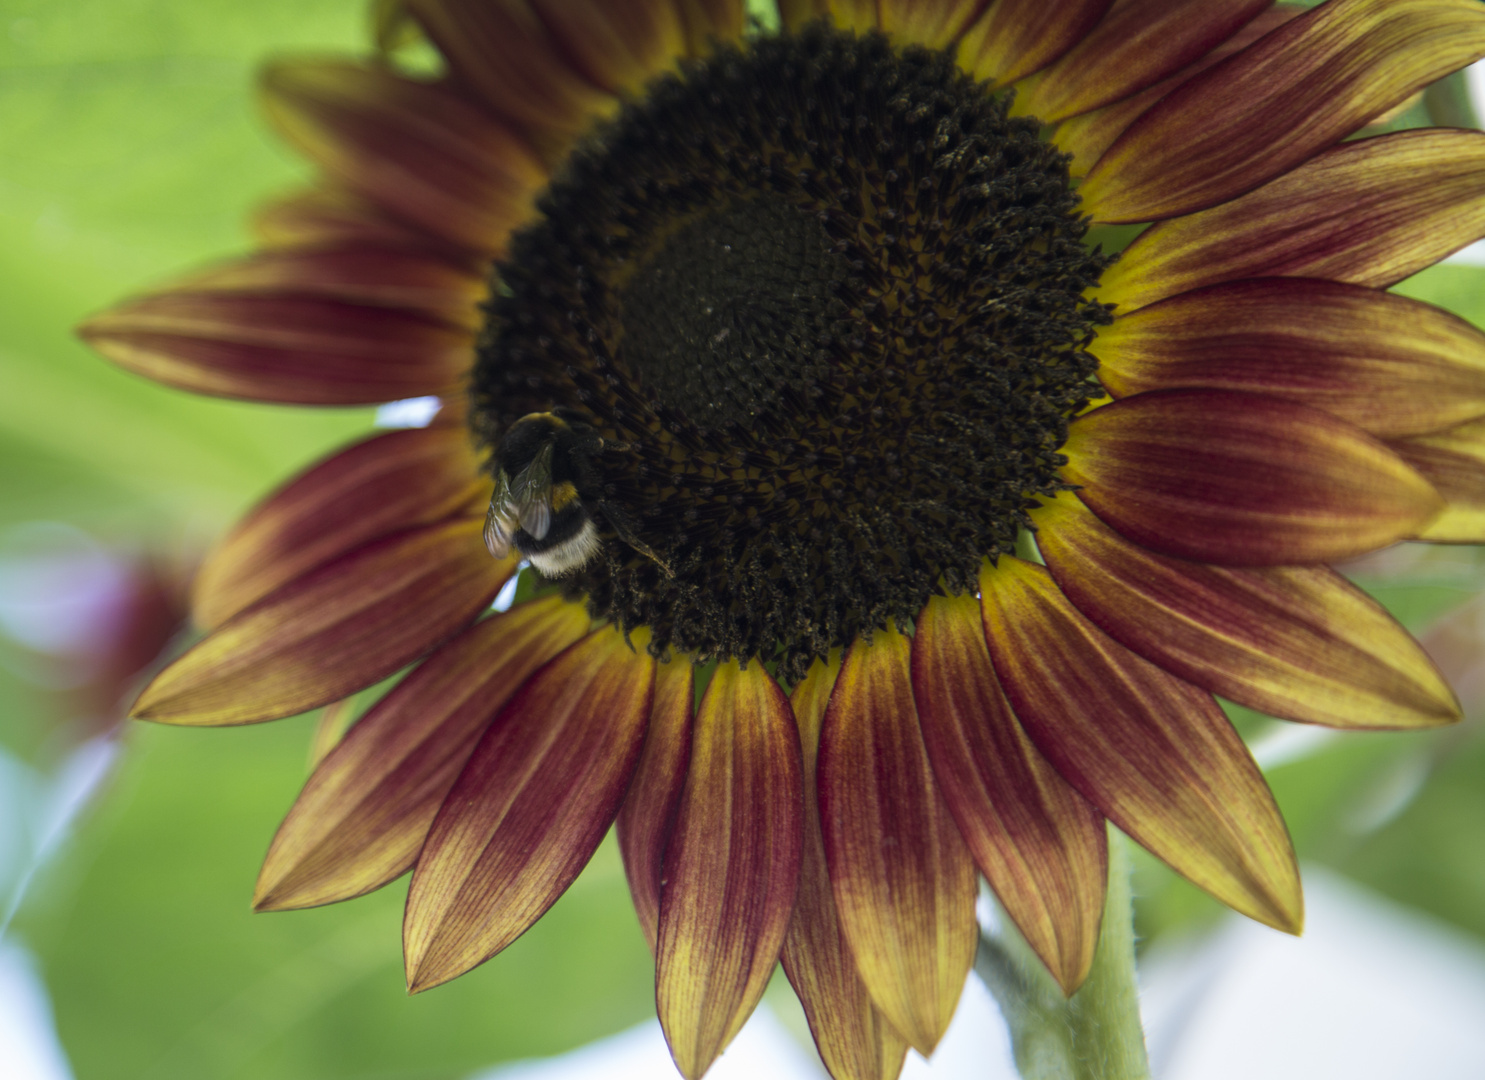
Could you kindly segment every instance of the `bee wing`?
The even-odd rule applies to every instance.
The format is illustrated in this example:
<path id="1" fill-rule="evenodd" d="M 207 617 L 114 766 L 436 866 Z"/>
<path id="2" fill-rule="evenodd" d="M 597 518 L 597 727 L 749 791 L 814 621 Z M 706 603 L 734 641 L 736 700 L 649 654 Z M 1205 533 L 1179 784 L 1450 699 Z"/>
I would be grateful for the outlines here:
<path id="1" fill-rule="evenodd" d="M 546 536 L 551 522 L 552 467 L 554 444 L 550 442 L 543 446 L 529 465 L 510 484 L 509 504 L 522 529 L 539 541 Z"/>
<path id="2" fill-rule="evenodd" d="M 512 494 L 509 475 L 502 469 L 497 472 L 495 489 L 488 508 L 483 533 L 485 545 L 493 557 L 500 559 L 507 557 L 511 550 L 516 523 L 511 511 Z"/>

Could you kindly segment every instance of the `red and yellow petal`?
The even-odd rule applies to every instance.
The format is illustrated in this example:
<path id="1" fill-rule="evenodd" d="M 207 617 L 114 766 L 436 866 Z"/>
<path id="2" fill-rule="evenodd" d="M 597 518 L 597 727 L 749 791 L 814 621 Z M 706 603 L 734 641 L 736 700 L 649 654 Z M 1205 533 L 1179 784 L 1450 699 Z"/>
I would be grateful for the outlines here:
<path id="1" fill-rule="evenodd" d="M 1100 331 L 1090 350 L 1100 359 L 1099 379 L 1117 398 L 1163 389 L 1202 388 L 1260 393 L 1321 409 L 1380 437 L 1398 437 L 1437 431 L 1485 414 L 1485 335 L 1457 316 L 1421 302 L 1359 286 L 1312 279 L 1270 278 L 1233 282 L 1176 296 L 1130 313 Z"/>
<path id="2" fill-rule="evenodd" d="M 491 560 L 481 540 L 482 519 L 462 518 L 404 531 L 364 546 L 298 578 L 232 618 L 156 676 L 133 705 L 133 717 L 189 726 L 218 726 L 251 723 L 293 715 L 335 701 L 391 675 L 457 633 L 487 607 L 517 566 L 517 559 Z"/>
<path id="3" fill-rule="evenodd" d="M 678 656 L 658 664 L 654 696 L 644 748 L 616 821 L 616 832 L 637 916 L 653 954 L 656 948 L 665 851 L 679 805 L 689 764 L 694 694 L 694 666 L 688 657 Z"/>
<path id="4" fill-rule="evenodd" d="M 818 744 L 827 704 L 840 668 L 840 656 L 836 651 L 827 663 L 817 660 L 791 695 L 791 705 L 799 729 L 804 769 L 804 845 L 798 892 L 780 960 L 802 1006 L 820 1056 L 834 1080 L 897 1080 L 909 1046 L 874 1006 L 843 933 L 831 888 L 820 821 L 816 775 Z"/>
<path id="5" fill-rule="evenodd" d="M 309 298 L 319 297 L 342 302 L 409 311 L 443 321 L 474 336 L 482 321 L 479 305 L 489 292 L 484 274 L 431 253 L 401 246 L 361 241 L 266 251 L 225 263 L 191 275 L 174 287 L 174 291 L 239 295 L 274 295 Z"/>
<path id="6" fill-rule="evenodd" d="M 547 180 L 547 171 L 527 142 L 446 87 L 399 76 L 386 69 L 341 61 L 283 61 L 265 68 L 262 79 L 267 112 L 286 138 L 345 188 L 450 243 L 491 253 L 503 252 L 510 230 L 533 217 L 533 199 Z"/>
<path id="7" fill-rule="evenodd" d="M 813 20 L 829 16 L 829 0 L 777 0 L 782 27 L 786 30 L 797 31 Z"/>
<path id="8" fill-rule="evenodd" d="M 211 629 L 296 578 L 375 539 L 404 529 L 434 523 L 474 504 L 490 485 L 478 477 L 478 460 L 465 430 L 440 427 L 387 432 L 347 447 L 309 469 L 261 502 L 222 539 L 199 570 L 193 585 L 193 616 L 200 627 Z"/>
<path id="9" fill-rule="evenodd" d="M 1051 136 L 1051 142 L 1072 155 L 1069 167 L 1072 177 L 1085 177 L 1098 160 L 1134 121 L 1157 102 L 1201 72 L 1239 51 L 1306 10 L 1294 4 L 1279 3 L 1262 11 L 1235 33 L 1195 61 L 1145 90 L 1100 108 L 1071 117 L 1059 124 Z"/>
<path id="10" fill-rule="evenodd" d="M 953 44 L 986 5 L 987 0 L 938 0 L 928 3 L 917 0 L 878 0 L 878 27 L 900 45 L 919 45 L 932 49 L 943 49 Z"/>
<path id="11" fill-rule="evenodd" d="M 526 0 L 405 0 L 409 10 L 447 62 L 454 83 L 496 117 L 505 118 L 528 134 L 543 150 L 549 161 L 558 159 L 566 145 L 596 117 L 613 112 L 619 102 L 610 92 L 596 85 L 562 55 L 561 46 Z"/>
<path id="12" fill-rule="evenodd" d="M 364 199 L 331 184 L 298 191 L 266 202 L 252 215 L 253 232 L 261 244 L 270 249 L 368 244 L 435 255 L 462 267 L 468 274 L 477 275 L 487 271 L 488 254 L 443 240 L 409 222 L 398 220 Z"/>
<path id="13" fill-rule="evenodd" d="M 669 0 L 532 0 L 531 8 L 552 35 L 561 50 L 592 83 L 614 94 L 638 93 L 649 80 L 669 68 L 686 53 L 685 28 L 677 6 Z"/>
<path id="14" fill-rule="evenodd" d="M 404 923 L 404 951 L 409 991 L 418 992 L 451 980 L 500 952 L 538 920 L 581 872 L 612 822 L 640 755 L 653 696 L 654 662 L 642 646 L 636 651 L 618 630 L 605 627 L 572 646 L 528 680 L 485 731 L 453 785 L 429 831 L 410 884 Z"/>
<path id="15" fill-rule="evenodd" d="M 821 819 L 830 878 L 842 929 L 870 995 L 889 1023 L 925 1056 L 933 1051 L 952 1017 L 978 943 L 973 860 L 933 779 L 913 698 L 909 641 L 894 629 L 877 630 L 870 642 L 860 638 L 848 651 L 823 721 L 818 762 Z"/>
<path id="16" fill-rule="evenodd" d="M 1093 410 L 1070 424 L 1062 476 L 1080 487 L 1079 497 L 1105 522 L 1136 543 L 1165 554 L 1228 565 L 1262 566 L 1336 561 L 1375 549 L 1416 533 L 1443 508 L 1439 495 L 1420 474 L 1383 443 L 1326 413 L 1274 397 L 1212 390 L 1175 390 L 1137 395 Z"/>
<path id="17" fill-rule="evenodd" d="M 344 900 L 380 887 L 412 867 L 439 808 L 489 722 L 535 671 L 587 634 L 590 622 L 583 607 L 554 597 L 523 604 L 474 625 L 430 657 L 357 722 L 315 770 L 275 836 L 259 876 L 253 904 L 258 911 L 300 908 Z"/>
<path id="18" fill-rule="evenodd" d="M 719 44 L 734 43 L 741 40 L 747 23 L 747 0 L 675 0 L 680 10 L 686 29 L 690 53 L 694 56 L 706 56 Z"/>
<path id="19" fill-rule="evenodd" d="M 1169 558 L 1123 540 L 1067 493 L 1034 515 L 1039 549 L 1059 587 L 1084 615 L 1122 644 L 1184 679 L 1239 703 L 1279 717 L 1346 728 L 1420 728 L 1456 722 L 1461 716 L 1458 702 L 1441 673 L 1422 648 L 1382 607 L 1328 567 L 1227 568 Z"/>
<path id="20" fill-rule="evenodd" d="M 974 596 L 932 597 L 918 619 L 912 651 L 913 687 L 925 743 L 938 785 L 979 867 L 1012 920 L 1067 994 L 1077 989 L 1089 973 L 1097 943 L 1107 879 L 1107 840 L 1103 816 L 1063 779 L 1028 739 L 1002 693 L 986 646 L 979 602 Z"/>
<path id="21" fill-rule="evenodd" d="M 1097 299 L 1117 306 L 1120 315 L 1167 296 L 1226 281 L 1271 276 L 1324 278 L 1371 287 L 1388 287 L 1485 234 L 1485 133 L 1446 129 L 1422 129 L 1343 143 L 1249 194 L 1209 210 L 1157 224 L 1140 235 L 1101 278 Z"/>
<path id="22" fill-rule="evenodd" d="M 1485 10 L 1471 0 L 1332 0 L 1281 27 L 1237 56 L 1189 81 L 1142 115 L 1103 156 L 1079 189 L 1085 208 L 1098 220 L 1112 222 L 1148 221 L 1192 213 L 1239 196 L 1288 171 L 1426 85 L 1485 56 Z"/>
<path id="23" fill-rule="evenodd" d="M 1297 934 L 1302 924 L 1302 899 L 1297 865 L 1283 820 L 1252 757 L 1212 697 L 1124 648 L 1084 618 L 1041 566 L 1004 556 L 996 568 L 986 567 L 980 579 L 986 638 L 996 671 L 1019 720 L 1056 770 L 1130 836 L 1223 903 L 1263 923 Z"/>
<path id="24" fill-rule="evenodd" d="M 103 355 L 128 370 L 166 384 L 208 395 L 310 405 L 352 405 L 455 392 L 467 374 L 473 345 L 468 331 L 424 314 L 303 295 L 260 295 L 197 291 L 174 291 L 141 298 L 86 320 L 78 329 L 80 336 Z"/>
<path id="25" fill-rule="evenodd" d="M 698 1080 L 741 1028 L 758 1003 L 779 958 L 796 893 L 802 853 L 803 825 L 800 745 L 787 698 L 756 659 L 743 671 L 735 660 L 718 665 L 695 717 L 686 783 L 664 857 L 664 884 L 660 900 L 656 985 L 657 1011 L 678 1070 L 689 1080 Z"/>
<path id="26" fill-rule="evenodd" d="M 1094 28 L 1109 10 L 1112 0 L 1063 0 L 1057 4 L 1042 0 L 994 0 L 983 16 L 966 31 L 960 43 L 958 54 L 959 64 L 976 78 L 987 81 L 996 87 L 1006 86 L 1048 66 L 1068 52 Z"/>
<path id="27" fill-rule="evenodd" d="M 1414 534 L 1418 540 L 1447 543 L 1485 543 L 1485 421 L 1474 421 L 1443 432 L 1390 442 L 1390 446 L 1438 490 L 1445 502 L 1444 510 Z"/>
<path id="28" fill-rule="evenodd" d="M 1104 106 L 1150 87 L 1230 38 L 1273 0 L 1123 0 L 1056 63 L 1020 86 L 1012 112 L 1052 123 Z"/>

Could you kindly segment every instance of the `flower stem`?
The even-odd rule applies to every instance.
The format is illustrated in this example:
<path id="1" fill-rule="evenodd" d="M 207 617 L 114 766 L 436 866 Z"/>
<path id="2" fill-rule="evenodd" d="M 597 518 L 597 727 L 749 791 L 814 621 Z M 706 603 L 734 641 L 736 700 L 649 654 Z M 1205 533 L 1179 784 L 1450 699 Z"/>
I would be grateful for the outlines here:
<path id="1" fill-rule="evenodd" d="M 1010 1030 L 1015 1061 L 1023 1080 L 1149 1080 L 1149 1071 L 1138 1005 L 1134 955 L 1129 861 L 1123 836 L 1110 828 L 1109 881 L 1100 937 L 1090 973 L 1082 987 L 1069 999 L 1007 918 L 998 933 L 983 933 L 975 969 L 996 998 Z"/>

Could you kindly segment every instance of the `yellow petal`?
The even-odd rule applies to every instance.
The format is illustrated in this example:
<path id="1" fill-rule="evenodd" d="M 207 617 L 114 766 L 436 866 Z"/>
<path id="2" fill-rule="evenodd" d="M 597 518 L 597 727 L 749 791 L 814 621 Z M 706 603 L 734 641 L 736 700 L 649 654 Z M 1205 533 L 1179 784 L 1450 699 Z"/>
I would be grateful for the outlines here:
<path id="1" fill-rule="evenodd" d="M 909 640 L 890 628 L 851 645 L 832 694 L 823 725 L 818 768 L 821 819 L 831 882 L 842 929 L 872 999 L 894 1028 L 925 1056 L 933 1051 L 954 1013 L 979 936 L 974 914 L 975 884 L 972 859 L 934 781 L 921 735 L 912 693 Z"/>

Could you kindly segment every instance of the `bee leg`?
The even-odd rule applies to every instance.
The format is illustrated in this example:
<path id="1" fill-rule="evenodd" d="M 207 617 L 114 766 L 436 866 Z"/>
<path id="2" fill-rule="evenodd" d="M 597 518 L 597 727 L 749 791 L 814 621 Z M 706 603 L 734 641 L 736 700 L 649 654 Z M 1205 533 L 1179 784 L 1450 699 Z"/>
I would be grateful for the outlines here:
<path id="1" fill-rule="evenodd" d="M 594 507 L 601 513 L 620 539 L 636 551 L 656 563 L 668 577 L 675 577 L 674 572 L 668 563 L 638 537 L 634 524 L 627 514 L 608 502 L 597 502 Z"/>

